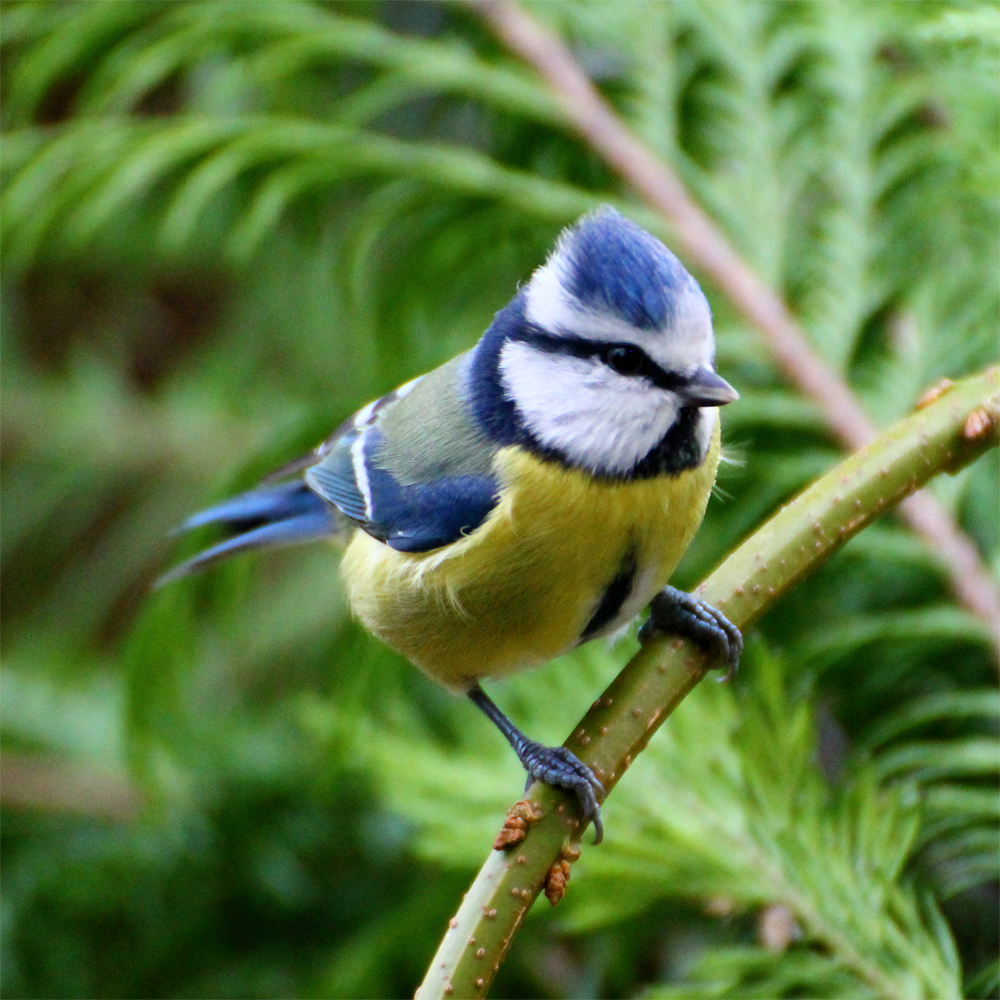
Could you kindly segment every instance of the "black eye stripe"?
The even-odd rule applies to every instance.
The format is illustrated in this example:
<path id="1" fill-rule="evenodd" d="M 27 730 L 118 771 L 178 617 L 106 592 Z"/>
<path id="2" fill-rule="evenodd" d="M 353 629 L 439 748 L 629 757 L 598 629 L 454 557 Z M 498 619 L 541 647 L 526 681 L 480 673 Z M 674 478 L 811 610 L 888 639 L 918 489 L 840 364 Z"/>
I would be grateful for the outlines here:
<path id="1" fill-rule="evenodd" d="M 638 346 L 628 342 L 596 341 L 570 335 L 553 335 L 532 324 L 525 324 L 513 339 L 530 345 L 546 353 L 557 354 L 586 359 L 597 359 L 624 377 L 643 377 L 659 388 L 675 390 L 685 387 L 691 381 L 682 374 L 665 370 L 655 362 Z M 630 356 L 628 365 L 620 367 L 612 362 L 615 352 L 627 352 Z"/>

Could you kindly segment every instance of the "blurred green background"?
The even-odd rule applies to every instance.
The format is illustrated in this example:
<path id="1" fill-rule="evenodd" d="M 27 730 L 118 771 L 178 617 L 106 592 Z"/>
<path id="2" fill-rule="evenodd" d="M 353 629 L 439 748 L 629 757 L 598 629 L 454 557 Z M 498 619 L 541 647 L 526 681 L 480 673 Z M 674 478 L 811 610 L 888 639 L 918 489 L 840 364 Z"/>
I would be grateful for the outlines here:
<path id="1" fill-rule="evenodd" d="M 318 545 L 244 559 L 151 595 L 157 573 L 211 536 L 176 541 L 168 533 L 187 515 L 312 446 L 357 407 L 469 346 L 545 255 L 562 225 L 604 200 L 672 238 L 568 128 L 535 78 L 507 55 L 469 8 L 428 3 L 126 2 L 2 3 L 3 806 L 0 953 L 4 997 L 390 997 L 410 995 L 522 780 L 517 762 L 487 721 L 364 634 L 346 612 L 331 550 Z M 887 515 L 787 597 L 754 631 L 736 683 L 701 685 L 659 734 L 605 807 L 606 844 L 584 853 L 562 905 L 538 905 L 500 973 L 495 997 L 890 997 L 997 996 L 998 846 L 996 662 L 985 627 L 953 600 L 935 554 Z M 881 426 L 908 412 L 928 385 L 997 360 L 1000 8 L 994 3 L 636 3 L 545 3 L 530 8 L 563 36 L 595 83 L 651 147 L 667 158 L 749 261 L 787 298 L 824 359 L 843 373 Z M 728 463 L 704 525 L 675 582 L 689 587 L 771 511 L 839 458 L 813 406 L 783 383 L 755 333 L 706 282 L 717 325 L 719 370 L 743 395 L 723 416 Z M 491 690 L 534 737 L 558 743 L 635 646 L 632 639 L 612 651 L 597 645 Z M 931 488 L 997 570 L 997 451 Z"/>

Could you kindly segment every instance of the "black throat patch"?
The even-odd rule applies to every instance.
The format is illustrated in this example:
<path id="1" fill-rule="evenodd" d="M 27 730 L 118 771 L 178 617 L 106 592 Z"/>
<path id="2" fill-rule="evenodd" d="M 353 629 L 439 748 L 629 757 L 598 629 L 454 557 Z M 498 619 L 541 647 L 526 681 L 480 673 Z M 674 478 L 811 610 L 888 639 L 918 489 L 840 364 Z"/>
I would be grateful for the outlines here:
<path id="1" fill-rule="evenodd" d="M 681 409 L 675 421 L 667 433 L 660 441 L 630 472 L 627 478 L 642 479 L 654 478 L 661 475 L 675 475 L 700 466 L 705 457 L 697 434 L 702 410 L 693 407 Z"/>

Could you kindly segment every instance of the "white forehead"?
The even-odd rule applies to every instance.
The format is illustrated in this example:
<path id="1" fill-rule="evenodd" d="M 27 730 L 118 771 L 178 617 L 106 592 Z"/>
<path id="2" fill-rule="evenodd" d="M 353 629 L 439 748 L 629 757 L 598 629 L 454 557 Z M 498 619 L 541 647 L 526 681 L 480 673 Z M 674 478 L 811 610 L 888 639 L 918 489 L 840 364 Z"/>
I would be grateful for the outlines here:
<path id="1" fill-rule="evenodd" d="M 526 319 L 552 335 L 570 335 L 596 341 L 630 342 L 638 345 L 664 369 L 679 371 L 713 364 L 714 348 L 710 307 L 697 283 L 663 244 L 608 208 L 565 231 L 545 264 L 535 271 L 525 291 Z M 643 321 L 640 326 L 625 317 L 638 314 Z M 582 286 L 592 293 L 583 298 L 576 290 Z"/>

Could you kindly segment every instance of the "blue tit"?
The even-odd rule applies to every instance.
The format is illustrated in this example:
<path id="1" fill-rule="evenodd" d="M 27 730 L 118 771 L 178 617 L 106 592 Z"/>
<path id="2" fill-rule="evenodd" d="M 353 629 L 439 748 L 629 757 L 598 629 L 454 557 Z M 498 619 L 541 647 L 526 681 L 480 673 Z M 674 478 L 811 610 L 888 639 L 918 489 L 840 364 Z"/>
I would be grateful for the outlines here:
<path id="1" fill-rule="evenodd" d="M 599 804 L 605 793 L 593 772 L 564 747 L 549 748 L 526 738 L 486 695 L 479 682 L 545 662 L 578 645 L 622 628 L 652 601 L 651 617 L 641 636 L 656 628 L 691 635 L 734 670 L 742 644 L 739 633 L 718 611 L 666 584 L 703 518 L 721 454 L 718 408 L 739 396 L 714 370 L 714 342 L 709 305 L 698 284 L 662 242 L 606 206 L 563 231 L 552 254 L 493 321 L 474 348 L 364 407 L 307 457 L 287 466 L 260 487 L 193 516 L 183 528 L 221 522 L 232 536 L 166 574 L 163 583 L 245 550 L 341 535 L 349 538 L 340 569 L 353 612 L 370 631 L 448 689 L 471 698 L 509 740 L 530 778 L 571 790 L 601 839 Z"/>

